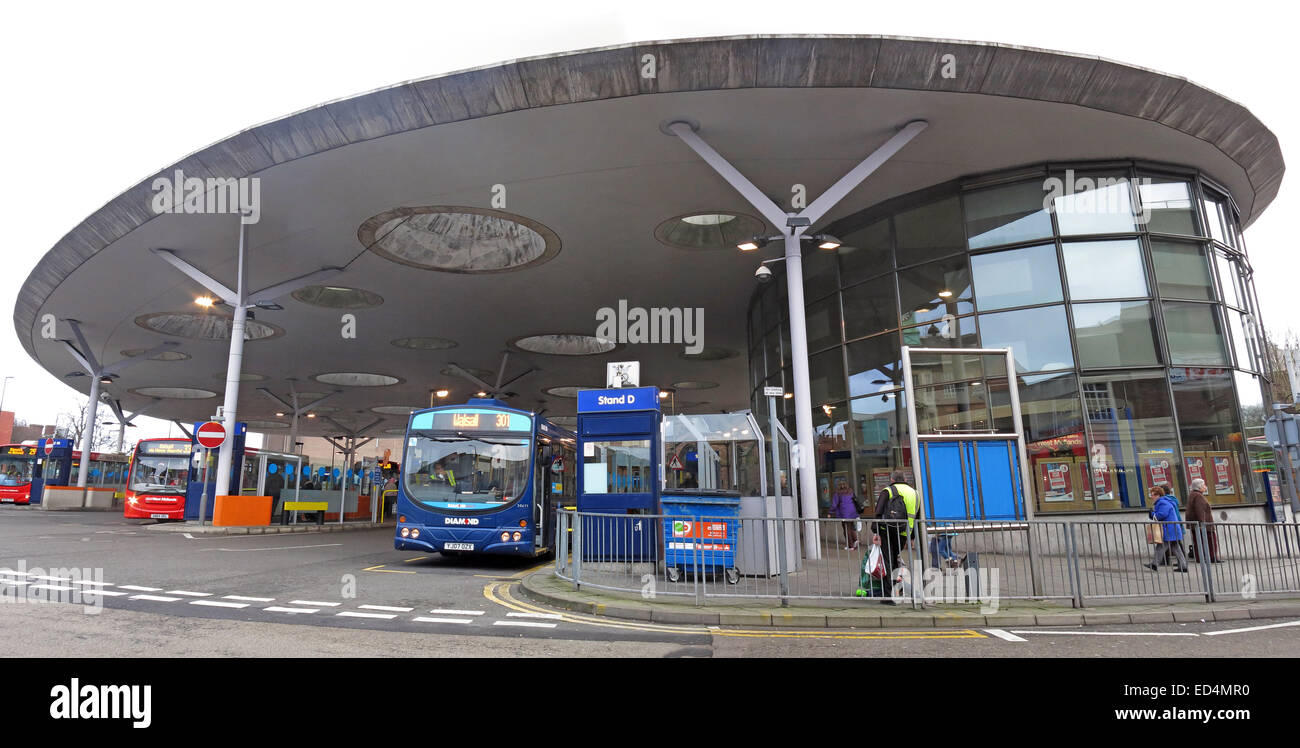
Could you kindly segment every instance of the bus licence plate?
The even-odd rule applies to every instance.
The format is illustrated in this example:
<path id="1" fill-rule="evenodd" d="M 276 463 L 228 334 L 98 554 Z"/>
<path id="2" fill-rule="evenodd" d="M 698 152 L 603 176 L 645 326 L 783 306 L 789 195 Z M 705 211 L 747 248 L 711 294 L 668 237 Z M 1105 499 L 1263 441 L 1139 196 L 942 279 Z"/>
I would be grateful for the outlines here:
<path id="1" fill-rule="evenodd" d="M 154 519 L 165 519 L 169 518 L 169 514 L 159 513 L 153 513 L 149 516 Z"/>
<path id="2" fill-rule="evenodd" d="M 449 543 L 444 543 L 444 550 L 465 551 L 473 551 L 475 546 L 471 543 Z"/>
<path id="3" fill-rule="evenodd" d="M 0 498 L 0 503 L 15 503 L 15 499 L 8 497 L 3 497 L 5 498 Z"/>

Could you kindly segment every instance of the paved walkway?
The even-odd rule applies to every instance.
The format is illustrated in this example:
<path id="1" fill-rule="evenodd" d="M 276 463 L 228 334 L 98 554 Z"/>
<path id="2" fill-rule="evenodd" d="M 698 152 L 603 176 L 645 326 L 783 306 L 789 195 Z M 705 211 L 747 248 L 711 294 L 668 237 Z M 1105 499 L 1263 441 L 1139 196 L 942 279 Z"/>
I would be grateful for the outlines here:
<path id="1" fill-rule="evenodd" d="M 557 608 L 627 619 L 665 623 L 716 625 L 858 628 L 1055 626 L 1241 620 L 1300 616 L 1300 599 L 1239 600 L 1212 604 L 1177 602 L 1147 601 L 1080 609 L 1043 602 L 1026 601 L 1000 602 L 994 611 L 977 605 L 945 605 L 914 610 L 909 602 L 894 607 L 874 600 L 828 601 L 830 605 L 811 605 L 803 600 L 784 608 L 774 599 L 769 605 L 747 600 L 710 600 L 708 607 L 697 607 L 691 602 L 662 598 L 638 598 L 587 588 L 574 591 L 572 583 L 556 578 L 550 569 L 534 573 L 524 578 L 521 593 L 533 601 Z"/>

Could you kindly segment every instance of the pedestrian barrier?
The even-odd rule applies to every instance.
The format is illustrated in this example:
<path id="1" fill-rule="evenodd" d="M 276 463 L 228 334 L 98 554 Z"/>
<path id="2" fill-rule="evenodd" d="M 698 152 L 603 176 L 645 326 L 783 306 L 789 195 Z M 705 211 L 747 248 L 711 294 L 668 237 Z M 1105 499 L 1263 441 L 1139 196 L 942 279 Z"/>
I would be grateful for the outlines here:
<path id="1" fill-rule="evenodd" d="M 890 522 L 861 518 L 858 545 L 850 545 L 845 520 L 748 518 L 738 525 L 734 514 L 691 516 L 692 527 L 682 527 L 681 513 L 636 515 L 560 510 L 556 574 L 576 587 L 633 593 L 647 599 L 663 596 L 695 599 L 696 604 L 737 599 L 884 600 L 916 606 L 947 603 L 988 605 L 997 600 L 1067 601 L 1075 608 L 1106 601 L 1191 599 L 1212 602 L 1300 592 L 1300 525 L 1289 523 L 1164 523 L 1170 536 L 1174 525 L 1182 526 L 1186 572 L 1174 546 L 1159 548 L 1146 542 L 1149 522 L 1125 520 L 916 521 L 909 533 L 905 520 Z M 769 575 L 760 573 L 725 574 L 720 554 L 767 553 L 766 544 L 783 528 L 803 565 L 791 569 L 782 559 Z M 879 542 L 886 569 L 883 578 L 866 568 L 874 538 Z M 804 537 L 817 538 L 821 558 L 808 558 Z M 609 542 L 610 537 L 637 544 L 637 554 Z M 600 545 L 584 544 L 585 535 L 601 537 Z M 788 580 L 784 592 L 777 578 L 783 570 Z M 706 538 L 708 526 L 715 526 L 717 538 Z"/>

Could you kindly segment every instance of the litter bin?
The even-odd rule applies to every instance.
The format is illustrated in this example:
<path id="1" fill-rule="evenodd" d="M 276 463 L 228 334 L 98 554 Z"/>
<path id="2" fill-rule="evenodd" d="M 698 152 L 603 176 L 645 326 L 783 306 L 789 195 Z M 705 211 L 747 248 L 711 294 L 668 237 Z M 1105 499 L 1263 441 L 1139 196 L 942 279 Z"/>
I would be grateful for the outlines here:
<path id="1" fill-rule="evenodd" d="M 670 582 L 678 581 L 686 570 L 706 573 L 724 573 L 729 584 L 734 584 L 739 580 L 736 565 L 736 550 L 739 544 L 740 492 L 704 489 L 664 490 L 661 496 L 664 518 L 664 553 L 666 574 Z"/>

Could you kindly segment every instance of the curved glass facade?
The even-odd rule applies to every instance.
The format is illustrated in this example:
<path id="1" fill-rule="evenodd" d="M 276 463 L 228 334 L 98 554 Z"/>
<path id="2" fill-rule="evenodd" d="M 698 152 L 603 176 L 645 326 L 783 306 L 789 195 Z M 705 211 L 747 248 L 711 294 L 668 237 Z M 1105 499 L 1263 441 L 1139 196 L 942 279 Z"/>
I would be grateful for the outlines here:
<path id="1" fill-rule="evenodd" d="M 1255 298 L 1233 204 L 1223 191 L 1193 171 L 1125 162 L 1105 165 L 1049 166 L 951 183 L 865 209 L 826 228 L 844 242 L 837 251 L 805 250 L 803 268 L 818 479 L 824 506 L 838 477 L 848 478 L 860 493 L 874 494 L 891 469 L 912 465 L 901 365 L 901 347 L 1012 348 L 1037 514 L 1147 510 L 1151 486 L 1164 483 L 1184 498 L 1192 478 L 1204 477 L 1214 505 L 1261 504 L 1264 486 L 1256 473 L 1272 460 L 1262 439 L 1263 378 L 1259 374 Z M 920 432 L 1012 428 L 1007 371 L 976 358 L 917 355 L 912 362 Z M 768 409 L 761 387 L 790 385 L 790 350 L 785 278 L 778 263 L 774 282 L 758 287 L 749 310 L 749 349 L 753 411 L 765 421 Z M 785 399 L 777 413 L 794 433 L 793 400 Z"/>

